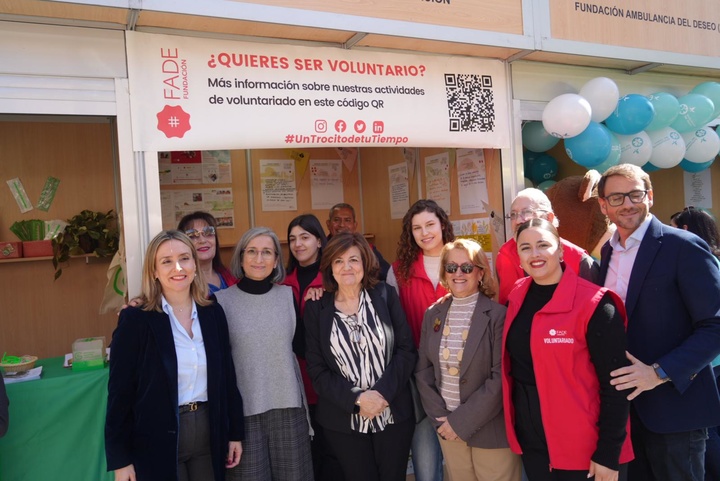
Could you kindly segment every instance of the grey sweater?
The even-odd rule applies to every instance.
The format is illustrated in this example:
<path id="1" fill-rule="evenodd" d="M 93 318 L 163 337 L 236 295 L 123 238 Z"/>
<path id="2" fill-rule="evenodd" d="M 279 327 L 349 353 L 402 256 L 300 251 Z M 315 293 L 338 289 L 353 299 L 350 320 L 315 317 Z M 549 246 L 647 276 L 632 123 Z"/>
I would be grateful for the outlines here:
<path id="1" fill-rule="evenodd" d="M 292 349 L 292 342 L 296 324 L 292 290 L 289 286 L 273 285 L 269 292 L 262 294 L 253 294 L 243 291 L 236 286 L 219 291 L 215 294 L 218 301 L 225 311 L 228 323 L 231 349 L 235 367 L 238 387 L 243 397 L 244 415 L 249 416 L 263 413 L 273 409 L 294 408 L 303 407 L 302 392 L 303 387 L 298 364 Z"/>

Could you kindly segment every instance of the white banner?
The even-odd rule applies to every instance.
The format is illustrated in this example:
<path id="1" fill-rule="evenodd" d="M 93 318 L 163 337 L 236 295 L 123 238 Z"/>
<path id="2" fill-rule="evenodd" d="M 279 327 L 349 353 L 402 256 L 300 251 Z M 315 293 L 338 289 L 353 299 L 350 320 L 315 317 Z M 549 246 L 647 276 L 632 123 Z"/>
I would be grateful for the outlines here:
<path id="1" fill-rule="evenodd" d="M 386 146 L 494 148 L 509 148 L 509 112 L 504 64 L 499 61 L 469 58 L 411 55 L 227 41 L 129 32 L 126 36 L 134 147 L 138 151 L 213 150 L 252 148 L 269 148 Z"/>

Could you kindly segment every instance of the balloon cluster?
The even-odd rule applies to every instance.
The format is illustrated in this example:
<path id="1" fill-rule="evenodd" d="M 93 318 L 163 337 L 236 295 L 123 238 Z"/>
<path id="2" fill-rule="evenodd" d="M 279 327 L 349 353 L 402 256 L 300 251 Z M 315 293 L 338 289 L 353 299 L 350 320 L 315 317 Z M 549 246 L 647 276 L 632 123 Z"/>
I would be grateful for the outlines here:
<path id="1" fill-rule="evenodd" d="M 544 109 L 541 122 L 529 122 L 524 125 L 522 133 L 523 144 L 529 152 L 526 156 L 526 171 L 533 182 L 538 182 L 532 176 L 532 170 L 538 159 L 532 159 L 534 153 L 546 151 L 563 138 L 566 154 L 576 163 L 602 172 L 612 166 L 621 163 L 632 163 L 649 172 L 679 165 L 687 172 L 699 172 L 709 167 L 720 151 L 720 136 L 707 124 L 720 115 L 720 82 L 706 82 L 698 85 L 688 94 L 678 98 L 666 92 L 659 92 L 646 96 L 631 93 L 620 98 L 619 90 L 614 81 L 604 76 L 587 81 L 578 94 L 569 93 L 560 95 L 551 100 Z"/>

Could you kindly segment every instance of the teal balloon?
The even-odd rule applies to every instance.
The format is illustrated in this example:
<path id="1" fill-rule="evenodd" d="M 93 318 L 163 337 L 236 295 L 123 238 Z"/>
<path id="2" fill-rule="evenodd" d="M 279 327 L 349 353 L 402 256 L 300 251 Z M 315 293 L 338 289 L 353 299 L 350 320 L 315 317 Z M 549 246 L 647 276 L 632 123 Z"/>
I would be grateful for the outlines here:
<path id="1" fill-rule="evenodd" d="M 661 168 L 656 166 L 649 162 L 647 162 L 641 167 L 645 172 L 650 173 L 660 170 L 661 170 Z"/>
<path id="2" fill-rule="evenodd" d="M 566 153 L 575 162 L 587 168 L 593 168 L 606 160 L 612 149 L 612 141 L 610 133 L 604 126 L 596 122 L 590 122 L 587 128 L 581 133 L 575 137 L 564 139 Z"/>
<path id="3" fill-rule="evenodd" d="M 526 173 L 526 177 L 530 178 L 535 185 L 545 181 L 553 179 L 557 175 L 558 169 L 558 164 L 555 158 L 547 154 L 543 154 L 534 160 L 530 168 Z"/>
<path id="4" fill-rule="evenodd" d="M 557 183 L 555 180 L 547 180 L 542 182 L 537 185 L 537 188 L 543 192 L 547 192 L 547 190 Z"/>
<path id="5" fill-rule="evenodd" d="M 653 121 L 655 114 L 654 106 L 647 97 L 637 94 L 629 94 L 620 99 L 615 110 L 604 122 L 611 131 L 624 135 L 629 135 L 634 134 L 646 129 L 649 124 Z"/>
<path id="6" fill-rule="evenodd" d="M 544 154 L 534 152 L 527 150 L 523 150 L 523 165 L 525 173 L 529 172 L 530 168 L 535 159 Z"/>
<path id="7" fill-rule="evenodd" d="M 713 118 L 716 118 L 720 116 L 720 82 L 705 82 L 698 85 L 689 92 L 692 93 L 703 95 L 709 98 L 715 105 L 715 109 L 713 114 Z"/>
<path id="8" fill-rule="evenodd" d="M 670 126 L 679 114 L 680 109 L 680 105 L 677 98 L 671 94 L 663 92 L 658 92 L 650 95 L 648 98 L 650 102 L 653 106 L 655 111 L 655 115 L 652 122 L 644 129 L 648 131 L 657 130 Z"/>
<path id="9" fill-rule="evenodd" d="M 612 145 L 610 154 L 607 157 L 602 163 L 592 168 L 602 173 L 611 167 L 619 164 L 622 151 L 621 143 L 619 139 L 613 134 L 608 130 L 608 133 L 611 137 Z M 603 128 L 608 129 L 604 125 Z"/>
<path id="10" fill-rule="evenodd" d="M 715 109 L 714 103 L 707 97 L 703 95 L 691 93 L 679 98 L 680 110 L 678 117 L 673 122 L 670 126 L 679 132 L 688 132 L 702 127 L 712 120 Z"/>
<path id="11" fill-rule="evenodd" d="M 542 122 L 537 121 L 526 122 L 522 129 L 522 138 L 523 146 L 528 150 L 534 152 L 544 152 L 552 148 L 558 143 L 560 139 L 549 134 L 544 128 Z"/>
<path id="12" fill-rule="evenodd" d="M 713 163 L 715 159 L 713 159 L 707 162 L 701 163 L 697 163 L 686 160 L 688 159 L 683 159 L 679 165 L 683 170 L 687 172 L 694 173 L 700 172 L 710 167 Z"/>

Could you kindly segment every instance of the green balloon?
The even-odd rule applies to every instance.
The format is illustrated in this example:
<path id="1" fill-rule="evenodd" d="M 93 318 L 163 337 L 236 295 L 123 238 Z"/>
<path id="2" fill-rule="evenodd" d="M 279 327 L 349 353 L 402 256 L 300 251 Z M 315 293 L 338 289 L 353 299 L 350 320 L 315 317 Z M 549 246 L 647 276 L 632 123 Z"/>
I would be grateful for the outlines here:
<path id="1" fill-rule="evenodd" d="M 686 132 L 694 130 L 704 126 L 714 118 L 715 105 L 708 97 L 695 93 L 691 93 L 677 99 L 680 104 L 680 113 L 670 126 L 679 132 Z"/>
<path id="2" fill-rule="evenodd" d="M 655 109 L 655 116 L 652 121 L 645 130 L 647 131 L 658 130 L 670 126 L 677 117 L 680 110 L 680 105 L 677 98 L 671 94 L 664 92 L 658 92 L 650 95 L 648 98 Z"/>
<path id="3" fill-rule="evenodd" d="M 716 82 L 705 82 L 698 85 L 690 91 L 693 93 L 703 95 L 707 97 L 715 104 L 715 108 L 712 119 L 717 118 L 720 114 L 720 83 Z"/>
<path id="4" fill-rule="evenodd" d="M 542 122 L 536 121 L 526 122 L 522 129 L 522 138 L 523 146 L 528 150 L 534 152 L 544 152 L 552 148 L 558 143 L 560 139 L 549 134 L 544 128 Z"/>

